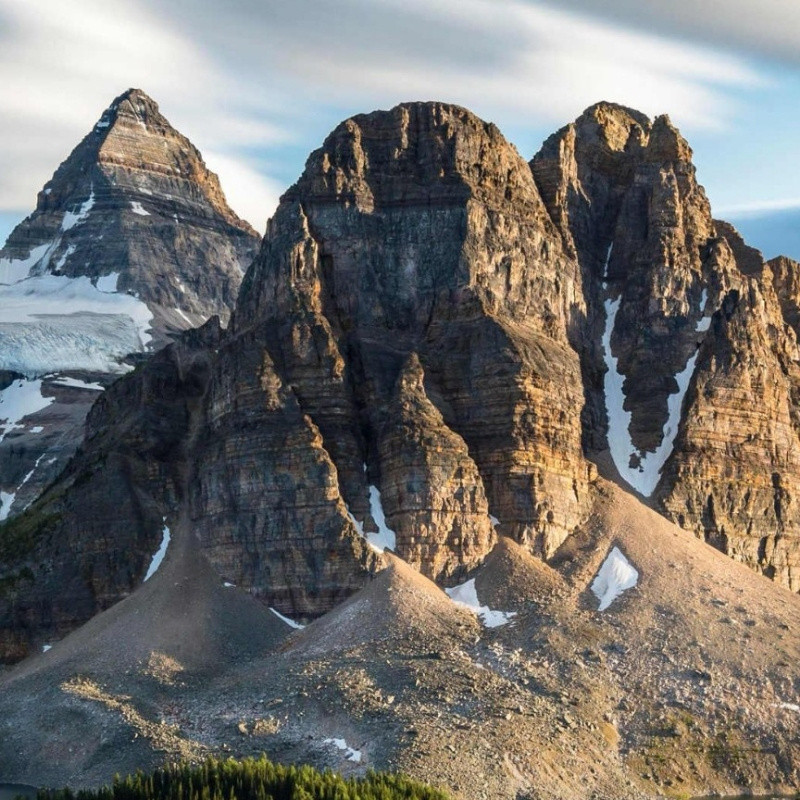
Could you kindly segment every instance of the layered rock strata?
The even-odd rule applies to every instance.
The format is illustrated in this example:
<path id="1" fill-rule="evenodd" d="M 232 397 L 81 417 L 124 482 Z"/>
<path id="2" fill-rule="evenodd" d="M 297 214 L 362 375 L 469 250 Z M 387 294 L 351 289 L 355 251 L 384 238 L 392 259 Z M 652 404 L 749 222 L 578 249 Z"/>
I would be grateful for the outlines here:
<path id="1" fill-rule="evenodd" d="M 584 442 L 589 454 L 607 449 L 616 474 L 668 516 L 728 554 L 796 589 L 800 547 L 795 507 L 797 464 L 796 270 L 788 259 L 777 259 L 767 268 L 759 251 L 748 247 L 731 225 L 712 219 L 709 204 L 695 177 L 691 149 L 665 116 L 652 122 L 634 110 L 600 102 L 547 140 L 530 165 L 563 241 L 580 262 L 588 313 L 584 325 L 574 331 L 573 342 L 581 357 L 585 391 Z"/>
<path id="2" fill-rule="evenodd" d="M 0 255 L 0 368 L 26 383 L 0 387 L 0 520 L 20 511 L 63 469 L 82 437 L 83 421 L 100 390 L 139 359 L 167 343 L 176 332 L 198 325 L 214 314 L 228 320 L 243 273 L 257 250 L 258 235 L 228 207 L 216 176 L 207 169 L 198 150 L 164 118 L 155 102 L 139 90 L 130 90 L 116 99 L 38 194 L 36 210 L 13 231 Z"/>
<path id="3" fill-rule="evenodd" d="M 39 504 L 2 531 L 2 613 L 8 659 L 104 607 L 137 585 L 168 514 L 182 513 L 220 576 L 293 618 L 313 618 L 326 612 L 371 579 L 386 543 L 423 574 L 447 586 L 460 581 L 489 554 L 498 533 L 547 560 L 576 532 L 585 531 L 596 459 L 664 514 L 729 555 L 794 589 L 800 588 L 797 501 L 800 376 L 797 369 L 798 267 L 784 258 L 768 264 L 728 224 L 713 221 L 686 142 L 665 116 L 653 121 L 622 107 L 599 103 L 550 139 L 528 166 L 494 127 L 455 105 L 415 103 L 346 120 L 311 154 L 302 177 L 284 196 L 246 278 L 228 331 L 208 325 L 120 382 L 91 418 L 88 444 Z M 82 551 L 77 510 L 103 521 L 96 554 Z M 92 573 L 96 583 L 80 584 L 56 598 L 59 579 Z M 142 402 L 162 383 L 166 386 L 157 419 Z M 80 611 L 67 619 L 64 597 Z M 126 499 L 110 508 L 115 493 Z"/>
<path id="4" fill-rule="evenodd" d="M 387 421 L 379 433 L 379 457 L 382 477 L 382 499 L 389 527 L 395 531 L 397 539 L 396 551 L 398 555 L 429 578 L 448 581 L 459 578 L 470 568 L 479 565 L 492 548 L 496 539 L 480 474 L 463 439 L 445 425 L 442 415 L 427 396 L 424 385 L 424 373 L 417 354 L 412 354 L 398 377 L 394 397 L 388 408 Z"/>
<path id="5" fill-rule="evenodd" d="M 501 521 L 501 530 L 543 554 L 553 551 L 584 517 L 589 470 L 582 457 L 579 420 L 565 410 L 582 406 L 580 366 L 567 333 L 584 310 L 578 267 L 564 250 L 528 168 L 495 127 L 452 105 L 412 104 L 347 120 L 310 156 L 303 176 L 286 194 L 269 226 L 262 250 L 243 286 L 233 326 L 240 331 L 264 323 L 279 372 L 296 393 L 302 408 L 315 420 L 337 466 L 345 499 L 357 518 L 367 511 L 366 481 L 379 487 L 403 479 L 381 474 L 376 444 L 399 372 L 409 354 L 416 351 L 425 368 L 431 396 L 449 428 L 464 440 L 482 478 L 491 513 Z"/>

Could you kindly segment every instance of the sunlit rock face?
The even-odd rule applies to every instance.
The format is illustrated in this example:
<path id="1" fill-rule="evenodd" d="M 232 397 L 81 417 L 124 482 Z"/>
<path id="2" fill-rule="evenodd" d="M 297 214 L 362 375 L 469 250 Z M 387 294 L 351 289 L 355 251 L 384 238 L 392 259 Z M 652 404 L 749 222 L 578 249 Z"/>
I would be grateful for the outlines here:
<path id="1" fill-rule="evenodd" d="M 600 103 L 551 137 L 528 165 L 496 129 L 460 107 L 438 103 L 411 103 L 345 120 L 309 158 L 303 175 L 284 195 L 245 278 L 227 331 L 214 320 L 182 338 L 109 389 L 89 417 L 88 438 L 68 469 L 27 513 L 3 529 L 2 576 L 12 588 L 0 600 L 8 660 L 24 654 L 32 643 L 69 629 L 137 587 L 161 540 L 165 517 L 181 520 L 221 577 L 295 620 L 321 616 L 368 583 L 385 562 L 384 545 L 441 586 L 465 585 L 502 535 L 533 557 L 562 562 L 591 527 L 597 462 L 613 479 L 677 523 L 734 558 L 794 589 L 798 589 L 798 266 L 784 258 L 767 264 L 728 224 L 713 220 L 686 142 L 665 116 L 653 121 L 624 107 Z M 94 213 L 88 194 L 70 213 L 77 217 Z M 134 103 L 123 128 L 140 129 Z M 86 278 L 93 291 L 105 291 L 102 275 Z M 91 518 L 92 544 L 81 530 L 81 517 Z"/>

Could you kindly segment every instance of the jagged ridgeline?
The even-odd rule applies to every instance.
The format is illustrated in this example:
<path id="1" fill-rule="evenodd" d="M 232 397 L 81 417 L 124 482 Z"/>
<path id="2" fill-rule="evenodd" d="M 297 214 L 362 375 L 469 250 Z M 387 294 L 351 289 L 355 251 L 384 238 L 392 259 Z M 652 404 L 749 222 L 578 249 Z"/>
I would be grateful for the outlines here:
<path id="1" fill-rule="evenodd" d="M 631 109 L 600 102 L 550 138 L 528 164 L 495 126 L 456 106 L 430 101 L 346 119 L 310 156 L 300 180 L 285 193 L 244 281 L 227 331 L 210 320 L 107 389 L 88 417 L 86 441 L 65 472 L 30 509 L 0 532 L 0 655 L 10 662 L 61 636 L 140 587 L 168 526 L 176 542 L 192 536 L 221 578 L 296 620 L 322 616 L 367 583 L 381 564 L 384 545 L 440 586 L 459 584 L 505 535 L 540 559 L 551 561 L 590 525 L 600 470 L 687 530 L 791 589 L 799 588 L 800 469 L 797 354 L 798 265 L 786 259 L 767 265 L 728 225 L 714 221 L 685 141 L 666 116 L 653 121 Z"/>
<path id="2" fill-rule="evenodd" d="M 143 773 L 115 779 L 113 785 L 96 791 L 40 790 L 36 800 L 199 800 L 327 800 L 332 797 L 341 800 L 447 800 L 450 795 L 401 775 L 371 772 L 366 777 L 345 779 L 331 772 L 320 772 L 308 766 L 301 767 L 277 765 L 263 757 L 244 761 L 207 759 L 201 766 L 170 766 L 147 775 Z"/>

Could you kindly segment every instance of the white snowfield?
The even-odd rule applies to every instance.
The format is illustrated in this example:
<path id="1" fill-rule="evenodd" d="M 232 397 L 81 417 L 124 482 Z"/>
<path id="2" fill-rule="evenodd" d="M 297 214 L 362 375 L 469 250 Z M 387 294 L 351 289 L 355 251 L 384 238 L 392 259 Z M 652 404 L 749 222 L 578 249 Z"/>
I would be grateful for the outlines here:
<path id="1" fill-rule="evenodd" d="M 41 392 L 42 386 L 42 380 L 16 380 L 5 389 L 0 391 L 0 442 L 2 442 L 6 435 L 13 430 L 24 429 L 24 425 L 19 423 L 25 418 L 42 410 L 47 407 L 54 401 L 55 397 L 44 397 Z"/>
<path id="2" fill-rule="evenodd" d="M 362 758 L 362 753 L 349 746 L 344 738 L 326 738 L 324 741 L 325 744 L 332 744 L 338 749 L 344 751 L 344 757 L 348 760 L 356 763 L 360 763 Z"/>
<path id="3" fill-rule="evenodd" d="M 127 371 L 128 367 L 120 362 L 128 353 L 144 351 L 151 339 L 149 331 L 153 316 L 146 304 L 133 296 L 115 291 L 117 276 L 105 276 L 94 285 L 88 277 L 73 278 L 48 274 L 26 279 L 10 285 L 0 285 L 0 369 L 12 370 L 31 377 L 59 371 L 78 370 L 118 373 Z"/>
<path id="4" fill-rule="evenodd" d="M 60 376 L 55 380 L 53 381 L 53 385 L 58 386 L 96 391 L 104 391 L 104 386 L 98 383 L 84 381 L 66 376 Z"/>
<path id="5" fill-rule="evenodd" d="M 23 259 L 0 259 L 0 284 L 11 284 L 22 280 L 30 274 L 31 269 L 41 261 L 47 253 L 48 249 L 52 246 L 51 243 L 45 243 L 32 249 L 27 257 Z"/>
<path id="6" fill-rule="evenodd" d="M 153 315 L 145 303 L 128 294 L 117 292 L 119 274 L 115 273 L 92 280 L 84 276 L 72 278 L 54 273 L 62 269 L 75 252 L 76 246 L 73 242 L 62 248 L 63 236 L 86 221 L 95 205 L 94 188 L 76 210 L 65 212 L 59 230 L 53 240 L 34 247 L 24 259 L 0 259 L 0 369 L 11 370 L 32 377 L 54 372 L 80 370 L 120 373 L 130 369 L 119 362 L 128 354 L 145 350 L 150 342 Z M 56 252 L 61 252 L 56 264 L 51 263 Z"/>
<path id="7" fill-rule="evenodd" d="M 9 515 L 11 507 L 14 502 L 16 496 L 16 492 L 11 493 L 7 493 L 0 490 L 0 522 L 4 521 Z"/>
<path id="8" fill-rule="evenodd" d="M 93 188 L 91 186 L 89 198 L 81 204 L 77 212 L 66 211 L 61 223 L 61 231 L 66 232 L 87 219 L 89 213 L 93 207 L 95 201 Z"/>
<path id="9" fill-rule="evenodd" d="M 508 612 L 491 609 L 487 606 L 480 604 L 475 585 L 475 579 L 473 578 L 460 585 L 445 590 L 446 594 L 457 604 L 466 608 L 476 615 L 487 628 L 494 628 L 507 624 L 516 616 L 516 612 Z"/>
<path id="10" fill-rule="evenodd" d="M 625 396 L 623 388 L 625 376 L 618 371 L 618 360 L 612 353 L 611 340 L 616 318 L 622 299 L 621 295 L 615 300 L 605 300 L 606 325 L 602 340 L 606 369 L 604 380 L 604 389 L 608 421 L 608 440 L 611 457 L 622 478 L 633 488 L 647 498 L 651 496 L 657 485 L 664 465 L 672 452 L 680 424 L 682 404 L 694 372 L 697 356 L 697 351 L 689 358 L 683 370 L 674 376 L 679 389 L 667 397 L 668 417 L 663 426 L 661 444 L 653 451 L 642 451 L 635 447 L 630 437 L 631 412 L 624 408 Z M 698 322 L 695 329 L 698 333 L 707 331 L 712 317 L 704 315 Z M 705 314 L 707 304 L 707 291 L 703 290 L 699 309 Z"/>
<path id="11" fill-rule="evenodd" d="M 134 214 L 144 216 L 150 216 L 150 213 L 144 209 L 140 202 L 136 201 L 131 201 L 131 208 Z"/>
<path id="12" fill-rule="evenodd" d="M 613 601 L 625 591 L 636 586 L 640 574 L 630 563 L 616 545 L 609 553 L 591 585 L 591 589 L 599 601 L 598 611 L 605 611 Z"/>
<path id="13" fill-rule="evenodd" d="M 153 556 L 146 574 L 143 580 L 144 583 L 151 578 L 157 571 L 161 565 L 166 554 L 171 538 L 170 531 L 165 523 L 162 530 L 162 540 L 159 548 Z"/>

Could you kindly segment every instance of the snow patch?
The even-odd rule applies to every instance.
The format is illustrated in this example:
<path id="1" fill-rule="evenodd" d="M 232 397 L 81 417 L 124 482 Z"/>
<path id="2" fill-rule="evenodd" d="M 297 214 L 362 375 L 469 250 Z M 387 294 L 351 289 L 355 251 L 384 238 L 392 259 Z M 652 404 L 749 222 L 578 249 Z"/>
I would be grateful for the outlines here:
<path id="1" fill-rule="evenodd" d="M 370 510 L 371 514 L 379 529 L 377 533 L 369 533 L 365 536 L 371 544 L 382 551 L 387 548 L 395 552 L 396 544 L 396 537 L 395 532 L 388 528 L 381 502 L 379 490 L 373 485 L 369 485 Z"/>
<path id="2" fill-rule="evenodd" d="M 301 630 L 305 628 L 305 625 L 298 623 L 283 615 L 274 608 L 270 606 L 270 611 L 282 621 L 292 628 L 297 630 Z"/>
<path id="3" fill-rule="evenodd" d="M 44 397 L 41 392 L 42 380 L 27 380 L 21 379 L 15 381 L 5 389 L 0 390 L 0 442 L 2 442 L 6 435 L 13 430 L 24 428 L 19 422 L 26 417 L 36 413 L 49 406 L 56 399 L 52 397 Z"/>
<path id="4" fill-rule="evenodd" d="M 782 709 L 788 710 L 796 712 L 800 712 L 800 705 L 792 703 L 785 702 L 781 702 L 778 706 Z"/>
<path id="5" fill-rule="evenodd" d="M 179 315 L 185 320 L 190 327 L 194 327 L 194 325 L 187 315 L 183 312 L 180 308 L 176 307 L 175 310 L 177 313 Z"/>
<path id="6" fill-rule="evenodd" d="M 362 758 L 362 752 L 348 746 L 345 740 L 341 738 L 326 738 L 324 741 L 325 744 L 332 744 L 340 750 L 346 751 L 344 757 L 348 760 L 356 763 L 360 763 Z"/>
<path id="7" fill-rule="evenodd" d="M 607 556 L 591 585 L 591 589 L 599 601 L 598 611 L 605 611 L 613 601 L 625 591 L 637 585 L 639 573 L 630 563 L 616 545 Z"/>
<path id="8" fill-rule="evenodd" d="M 495 526 L 495 528 L 501 524 L 499 520 L 494 516 L 490 514 L 489 517 L 491 523 L 494 528 Z"/>
<path id="9" fill-rule="evenodd" d="M 44 426 L 35 426 L 29 429 L 29 433 L 36 434 L 40 433 L 44 430 Z"/>
<path id="10" fill-rule="evenodd" d="M 46 644 L 42 646 L 42 652 L 45 653 L 52 649 L 52 645 Z"/>
<path id="11" fill-rule="evenodd" d="M 98 277 L 95 282 L 95 286 L 98 291 L 105 293 L 113 293 L 118 291 L 118 285 L 119 273 L 115 272 L 108 275 Z"/>
<path id="12" fill-rule="evenodd" d="M 223 583 L 223 587 L 226 588 L 235 588 L 235 584 L 232 583 L 227 581 L 224 581 Z"/>
<path id="13" fill-rule="evenodd" d="M 476 614 L 486 627 L 493 628 L 507 624 L 516 616 L 516 612 L 508 612 L 493 610 L 486 606 L 480 604 L 475 585 L 475 579 L 473 578 L 458 586 L 444 590 L 446 594 L 456 603 Z"/>
<path id="14" fill-rule="evenodd" d="M 104 391 L 105 387 L 98 383 L 92 383 L 73 378 L 67 376 L 63 376 L 52 382 L 56 386 L 83 389 L 98 391 Z"/>
<path id="15" fill-rule="evenodd" d="M 604 264 L 603 277 L 603 281 L 607 281 L 610 261 L 612 255 L 613 247 L 613 239 L 608 247 L 606 256 Z"/>
<path id="16" fill-rule="evenodd" d="M 152 558 L 151 562 L 143 581 L 144 583 L 153 576 L 159 568 L 165 556 L 171 537 L 169 528 L 164 524 L 162 534 L 162 540 L 159 548 Z"/>
<path id="17" fill-rule="evenodd" d="M 696 325 L 696 332 L 704 332 L 709 329 L 711 321 L 711 315 L 707 309 L 708 301 L 708 293 L 707 289 L 703 289 L 702 291 L 699 309 L 703 315 Z"/>
<path id="18" fill-rule="evenodd" d="M 61 227 L 61 231 L 65 232 L 71 229 L 77 225 L 85 221 L 95 202 L 93 187 L 91 187 L 89 198 L 81 204 L 77 212 L 66 211 L 62 220 Z"/>
<path id="19" fill-rule="evenodd" d="M 16 496 L 16 493 L 7 493 L 0 490 L 0 523 L 8 518 L 11 508 Z"/>
<path id="20" fill-rule="evenodd" d="M 12 259 L 4 258 L 0 259 L 0 284 L 12 284 L 22 280 L 28 277 L 32 268 L 38 264 L 45 256 L 51 246 L 51 243 L 46 243 L 31 249 L 29 255 L 23 259 Z"/>
<path id="21" fill-rule="evenodd" d="M 42 453 L 36 461 L 33 467 L 25 476 L 21 482 L 17 487 L 14 493 L 8 494 L 0 491 L 0 521 L 7 519 L 16 496 L 19 492 L 27 483 L 36 471 L 40 463 L 46 454 Z"/>
<path id="22" fill-rule="evenodd" d="M 143 216 L 150 216 L 150 213 L 143 208 L 140 202 L 136 201 L 131 201 L 131 209 L 135 214 Z"/>

